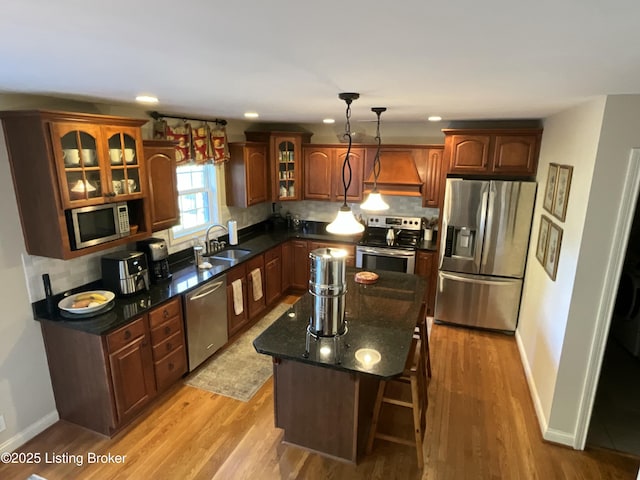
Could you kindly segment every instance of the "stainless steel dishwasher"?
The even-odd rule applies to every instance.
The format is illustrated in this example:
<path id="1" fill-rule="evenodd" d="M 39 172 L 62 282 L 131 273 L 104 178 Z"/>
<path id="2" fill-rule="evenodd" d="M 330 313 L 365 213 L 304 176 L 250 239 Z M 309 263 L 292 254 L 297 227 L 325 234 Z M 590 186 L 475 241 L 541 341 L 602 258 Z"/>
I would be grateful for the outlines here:
<path id="1" fill-rule="evenodd" d="M 186 322 L 189 371 L 193 370 L 213 354 L 227 342 L 228 338 L 227 315 L 226 275 L 222 275 L 189 293 L 184 296 Z"/>

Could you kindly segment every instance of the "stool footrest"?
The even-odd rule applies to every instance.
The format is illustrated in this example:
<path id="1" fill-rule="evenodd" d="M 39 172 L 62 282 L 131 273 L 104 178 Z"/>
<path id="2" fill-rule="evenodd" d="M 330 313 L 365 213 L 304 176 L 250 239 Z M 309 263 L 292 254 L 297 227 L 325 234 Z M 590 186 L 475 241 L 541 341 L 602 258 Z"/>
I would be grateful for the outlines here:
<path id="1" fill-rule="evenodd" d="M 408 440 L 403 438 L 385 434 L 381 433 L 376 433 L 375 437 L 378 438 L 392 442 L 406 445 L 410 446 L 414 446 L 416 445 L 415 441 Z"/>
<path id="2" fill-rule="evenodd" d="M 383 397 L 382 401 L 385 403 L 391 404 L 403 407 L 409 408 L 413 408 L 414 406 L 413 402 L 408 402 L 392 398 L 387 397 Z"/>

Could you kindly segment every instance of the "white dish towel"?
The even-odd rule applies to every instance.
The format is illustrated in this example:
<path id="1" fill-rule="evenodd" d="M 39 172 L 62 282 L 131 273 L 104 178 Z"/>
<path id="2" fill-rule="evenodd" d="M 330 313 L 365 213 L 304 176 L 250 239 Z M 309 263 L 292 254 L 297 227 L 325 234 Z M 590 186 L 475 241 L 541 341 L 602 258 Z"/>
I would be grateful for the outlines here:
<path id="1" fill-rule="evenodd" d="M 233 301 L 234 307 L 234 311 L 235 315 L 239 315 L 243 313 L 243 302 L 242 283 L 242 279 L 238 279 L 232 282 Z"/>
<path id="2" fill-rule="evenodd" d="M 260 269 L 256 268 L 250 272 L 251 277 L 253 286 L 253 300 L 256 301 L 260 300 L 263 296 L 262 286 L 261 273 Z"/>

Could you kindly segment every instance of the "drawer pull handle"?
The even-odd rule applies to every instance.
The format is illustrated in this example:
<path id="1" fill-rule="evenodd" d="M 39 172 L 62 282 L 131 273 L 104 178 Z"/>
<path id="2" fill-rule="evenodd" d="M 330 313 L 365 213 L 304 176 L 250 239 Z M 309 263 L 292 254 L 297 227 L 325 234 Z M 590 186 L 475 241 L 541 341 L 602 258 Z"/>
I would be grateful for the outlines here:
<path id="1" fill-rule="evenodd" d="M 164 330 L 165 334 L 167 334 L 171 333 L 171 328 L 172 327 L 166 326 Z"/>
<path id="2" fill-rule="evenodd" d="M 168 370 L 170 371 L 174 369 L 174 365 L 173 363 L 169 363 L 168 366 Z"/>
<path id="3" fill-rule="evenodd" d="M 131 332 L 129 330 L 125 330 L 124 335 L 124 339 L 127 340 L 131 338 Z"/>
<path id="4" fill-rule="evenodd" d="M 171 351 L 173 347 L 171 343 L 167 343 L 166 345 L 166 349 L 167 351 Z"/>
<path id="5" fill-rule="evenodd" d="M 163 312 L 163 316 L 164 318 L 168 318 L 169 317 L 169 313 L 168 310 L 164 309 Z"/>
<path id="6" fill-rule="evenodd" d="M 141 345 L 142 347 L 146 347 L 148 344 L 146 340 L 142 342 Z"/>

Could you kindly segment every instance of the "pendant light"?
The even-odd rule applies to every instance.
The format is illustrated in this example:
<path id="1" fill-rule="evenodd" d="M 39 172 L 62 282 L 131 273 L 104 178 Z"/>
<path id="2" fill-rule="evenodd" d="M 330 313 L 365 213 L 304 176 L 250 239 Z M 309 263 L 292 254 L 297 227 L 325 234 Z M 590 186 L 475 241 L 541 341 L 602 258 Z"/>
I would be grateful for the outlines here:
<path id="1" fill-rule="evenodd" d="M 346 111 L 346 130 L 345 135 L 348 140 L 348 146 L 342 168 L 342 181 L 344 189 L 344 201 L 334 221 L 327 225 L 326 230 L 330 233 L 340 235 L 354 235 L 364 231 L 364 226 L 356 220 L 350 208 L 347 204 L 347 192 L 351 184 L 352 176 L 352 171 L 349 159 L 352 143 L 350 127 L 351 105 L 352 101 L 359 98 L 359 93 L 340 93 L 339 98 L 345 102 L 347 106 Z"/>
<path id="2" fill-rule="evenodd" d="M 377 116 L 377 129 L 376 133 L 377 149 L 373 165 L 374 181 L 373 188 L 366 201 L 361 204 L 361 208 L 368 211 L 377 212 L 388 210 L 389 206 L 382 198 L 377 189 L 377 182 L 381 167 L 380 162 L 380 150 L 381 146 L 380 125 L 380 117 L 382 112 L 386 111 L 386 107 L 374 107 L 371 109 Z"/>

